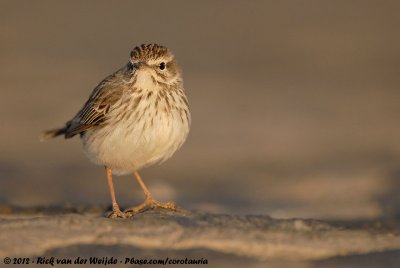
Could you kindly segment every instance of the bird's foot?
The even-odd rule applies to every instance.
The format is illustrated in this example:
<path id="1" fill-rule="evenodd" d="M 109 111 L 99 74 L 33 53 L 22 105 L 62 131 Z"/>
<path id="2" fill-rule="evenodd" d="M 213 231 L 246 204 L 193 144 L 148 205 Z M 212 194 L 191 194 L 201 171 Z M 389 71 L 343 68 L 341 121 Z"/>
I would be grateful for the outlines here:
<path id="1" fill-rule="evenodd" d="M 113 210 L 108 216 L 108 218 L 114 219 L 119 218 L 128 218 L 128 215 L 126 213 L 122 212 L 118 206 L 113 205 Z"/>
<path id="2" fill-rule="evenodd" d="M 129 208 L 125 210 L 124 211 L 125 214 L 130 217 L 134 216 L 134 215 L 145 211 L 149 209 L 161 208 L 171 210 L 176 212 L 177 206 L 174 202 L 161 202 L 156 200 L 151 197 L 149 197 L 141 204 L 137 206 Z"/>

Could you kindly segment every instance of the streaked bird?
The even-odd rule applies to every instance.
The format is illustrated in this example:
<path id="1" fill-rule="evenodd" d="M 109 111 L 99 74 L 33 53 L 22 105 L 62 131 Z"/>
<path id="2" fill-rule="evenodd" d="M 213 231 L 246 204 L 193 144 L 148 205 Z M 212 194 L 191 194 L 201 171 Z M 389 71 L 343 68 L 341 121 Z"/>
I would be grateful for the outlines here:
<path id="1" fill-rule="evenodd" d="M 129 62 L 119 70 L 104 79 L 94 90 L 80 111 L 62 127 L 44 132 L 42 136 L 42 141 L 61 135 L 67 138 L 71 138 L 79 134 L 85 153 L 94 163 L 105 166 L 112 202 L 113 211 L 108 217 L 115 218 L 124 218 L 132 216 L 148 208 L 160 207 L 174 210 L 176 206 L 171 202 L 163 203 L 154 199 L 141 178 L 138 171 L 153 164 L 160 163 L 171 157 L 182 145 L 186 139 L 189 132 L 191 120 L 187 97 L 184 91 L 181 73 L 174 56 L 166 47 L 155 44 L 142 45 L 134 48 L 131 52 Z M 113 183 L 113 174 L 120 175 L 133 173 L 146 197 L 143 203 L 122 212 L 117 203 Z"/>

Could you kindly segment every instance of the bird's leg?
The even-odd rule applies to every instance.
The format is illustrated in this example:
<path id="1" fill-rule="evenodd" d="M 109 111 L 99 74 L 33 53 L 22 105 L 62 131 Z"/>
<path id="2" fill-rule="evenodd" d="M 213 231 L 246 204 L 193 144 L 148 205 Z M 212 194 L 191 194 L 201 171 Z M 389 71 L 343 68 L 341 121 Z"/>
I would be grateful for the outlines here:
<path id="1" fill-rule="evenodd" d="M 126 218 L 127 216 L 126 214 L 121 211 L 116 201 L 115 193 L 112 178 L 112 172 L 111 168 L 106 167 L 106 170 L 108 182 L 109 187 L 112 201 L 112 213 L 107 217 L 112 218 Z"/>
<path id="2" fill-rule="evenodd" d="M 175 211 L 176 209 L 176 204 L 173 202 L 160 202 L 156 200 L 152 197 L 152 195 L 144 183 L 141 177 L 137 171 L 136 172 L 135 170 L 134 175 L 138 183 L 142 189 L 145 195 L 145 201 L 141 204 L 137 206 L 130 208 L 126 209 L 124 212 L 128 214 L 128 213 L 132 215 L 142 212 L 148 209 L 161 208 L 167 209 Z"/>

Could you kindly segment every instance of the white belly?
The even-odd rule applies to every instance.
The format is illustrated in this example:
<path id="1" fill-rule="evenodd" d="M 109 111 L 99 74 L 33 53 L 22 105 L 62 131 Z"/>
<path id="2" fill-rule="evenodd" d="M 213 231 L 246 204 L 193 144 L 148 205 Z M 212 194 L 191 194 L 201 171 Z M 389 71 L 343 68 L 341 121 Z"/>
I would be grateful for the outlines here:
<path id="1" fill-rule="evenodd" d="M 87 132 L 82 136 L 83 148 L 87 156 L 95 163 L 106 166 L 112 169 L 115 174 L 120 175 L 129 173 L 136 171 L 153 164 L 167 160 L 185 141 L 189 131 L 189 122 L 182 120 L 179 109 L 171 109 L 170 113 L 161 112 L 156 116 L 152 116 L 150 111 L 140 118 L 153 118 L 153 122 L 151 125 L 149 120 L 122 120 L 112 126 L 114 127 L 106 126 L 93 130 Z"/>

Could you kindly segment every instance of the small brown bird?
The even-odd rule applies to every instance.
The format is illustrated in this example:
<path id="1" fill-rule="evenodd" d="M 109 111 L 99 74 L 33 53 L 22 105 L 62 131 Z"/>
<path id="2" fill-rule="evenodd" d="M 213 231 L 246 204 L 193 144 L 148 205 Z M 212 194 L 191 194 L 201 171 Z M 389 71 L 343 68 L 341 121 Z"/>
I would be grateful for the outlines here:
<path id="1" fill-rule="evenodd" d="M 42 141 L 61 135 L 70 138 L 79 134 L 83 145 L 83 149 L 87 156 L 94 162 L 105 167 L 112 201 L 113 210 L 109 217 L 114 218 L 124 218 L 132 216 L 148 208 L 160 207 L 174 210 L 176 206 L 173 202 L 162 203 L 154 199 L 141 178 L 138 171 L 153 164 L 162 162 L 170 158 L 173 154 L 185 141 L 189 132 L 191 120 L 187 98 L 184 91 L 181 73 L 174 56 L 166 47 L 155 44 L 142 45 L 134 48 L 131 52 L 128 64 L 106 78 L 96 87 L 83 107 L 64 127 L 43 132 Z M 112 174 L 120 175 L 133 173 L 146 197 L 145 201 L 139 206 L 129 208 L 123 212 L 119 208 L 115 196 L 112 178 Z"/>

